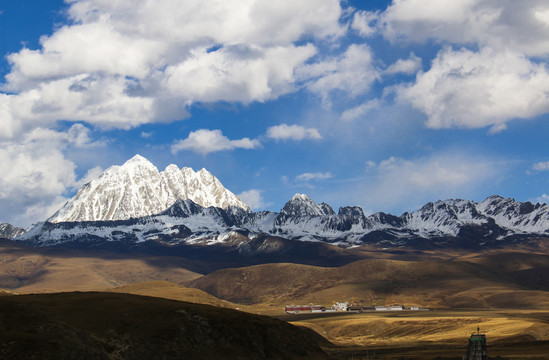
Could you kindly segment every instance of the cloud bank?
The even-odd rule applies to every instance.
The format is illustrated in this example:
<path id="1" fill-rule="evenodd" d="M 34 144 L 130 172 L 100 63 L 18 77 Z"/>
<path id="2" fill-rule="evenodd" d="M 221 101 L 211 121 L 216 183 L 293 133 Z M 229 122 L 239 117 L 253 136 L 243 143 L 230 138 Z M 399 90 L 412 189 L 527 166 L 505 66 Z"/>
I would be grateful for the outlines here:
<path id="1" fill-rule="evenodd" d="M 101 131 L 128 130 L 147 124 L 170 123 L 189 118 L 197 107 L 237 104 L 240 110 L 274 101 L 301 102 L 321 109 L 323 119 L 314 118 L 300 108 L 295 118 L 255 128 L 257 138 L 232 135 L 218 124 L 193 124 L 186 138 L 176 135 L 156 145 L 157 129 L 145 126 L 139 138 L 177 154 L 185 150 L 203 155 L 240 149 L 257 149 L 265 145 L 287 146 L 290 141 L 322 140 L 351 157 L 362 158 L 364 147 L 349 143 L 364 129 L 378 125 L 370 118 L 384 116 L 398 126 L 405 123 L 407 115 L 398 114 L 400 108 L 415 109 L 412 117 L 429 129 L 486 129 L 495 137 L 511 130 L 510 122 L 536 118 L 549 112 L 549 37 L 549 4 L 543 0 L 471 0 L 453 1 L 427 0 L 392 0 L 386 8 L 372 11 L 352 8 L 347 1 L 315 0 L 266 2 L 259 0 L 116 0 L 67 0 L 67 18 L 51 34 L 42 36 L 38 48 L 24 48 L 5 56 L 10 66 L 0 87 L 0 198 L 2 211 L 0 219 L 26 223 L 42 218 L 80 184 L 98 172 L 97 168 L 78 178 L 78 161 L 68 159 L 74 149 L 103 149 L 108 143 L 96 140 Z M 450 154 L 439 146 L 437 155 L 388 156 L 389 150 L 370 167 L 376 181 L 367 184 L 378 193 L 403 204 L 414 200 L 413 194 L 433 195 L 466 193 L 474 178 L 492 179 L 496 171 L 488 159 L 480 160 L 460 153 Z M 313 170 L 294 179 L 303 182 L 326 179 L 333 173 Z M 252 203 L 262 203 L 260 190 L 250 190 L 246 195 Z M 329 129 L 341 128 L 341 135 L 337 143 Z M 531 168 L 539 173 L 546 171 L 542 162 Z M 483 173 L 479 164 L 488 166 Z"/>
<path id="2" fill-rule="evenodd" d="M 245 138 L 237 140 L 231 140 L 222 134 L 221 130 L 213 130 L 201 129 L 190 133 L 186 139 L 178 141 L 171 146 L 171 150 L 174 154 L 182 150 L 190 150 L 205 155 L 213 152 L 238 149 L 252 149 L 260 147 L 261 145 L 259 141 L 254 139 Z"/>

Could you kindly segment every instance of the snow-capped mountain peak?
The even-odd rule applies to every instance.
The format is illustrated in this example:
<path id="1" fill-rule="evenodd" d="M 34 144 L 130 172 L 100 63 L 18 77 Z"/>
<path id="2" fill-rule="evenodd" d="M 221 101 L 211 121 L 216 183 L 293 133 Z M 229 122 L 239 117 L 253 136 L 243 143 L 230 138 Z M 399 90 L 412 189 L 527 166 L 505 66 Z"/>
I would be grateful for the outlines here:
<path id="1" fill-rule="evenodd" d="M 336 215 L 336 214 L 332 207 L 326 203 L 324 202 L 318 205 L 321 209 L 322 210 L 324 215 Z"/>
<path id="2" fill-rule="evenodd" d="M 157 214 L 167 209 L 179 199 L 189 199 L 201 206 L 206 207 L 212 206 L 226 209 L 230 207 L 237 207 L 247 211 L 251 211 L 249 207 L 220 183 L 218 179 L 205 169 L 195 172 L 191 168 L 185 167 L 180 169 L 175 165 L 169 165 L 161 172 L 149 161 L 140 155 L 136 155 L 121 166 L 111 166 L 98 177 L 82 187 L 73 198 L 69 201 L 47 221 L 54 222 L 65 222 L 111 220 L 123 220 Z"/>
<path id="3" fill-rule="evenodd" d="M 151 166 L 154 167 L 154 166 L 149 160 L 142 156 L 138 154 L 135 155 L 135 156 L 125 162 L 122 166 L 141 165 Z"/>
<path id="4" fill-rule="evenodd" d="M 285 205 L 281 211 L 281 214 L 288 216 L 320 216 L 325 215 L 325 209 L 315 203 L 308 195 L 304 194 L 295 194 Z"/>
<path id="5" fill-rule="evenodd" d="M 435 232 L 454 236 L 458 234 L 460 229 L 464 225 L 481 225 L 487 222 L 488 218 L 479 212 L 477 208 L 477 204 L 471 201 L 458 199 L 451 199 L 447 200 L 441 200 L 428 203 L 418 210 L 411 213 L 404 214 L 403 217 L 409 228 L 422 232 Z"/>
<path id="6" fill-rule="evenodd" d="M 14 226 L 8 223 L 0 223 L 0 238 L 6 238 L 10 239 L 25 234 L 25 229 L 17 227 Z"/>
<path id="7" fill-rule="evenodd" d="M 492 196 L 478 204 L 479 211 L 492 218 L 502 227 L 519 230 L 523 232 L 527 232 L 544 233 L 549 231 L 549 207 L 546 203 L 540 204 L 541 203 L 533 204 L 530 202 L 518 202 L 513 199 L 507 198 L 507 199 L 500 196 Z"/>

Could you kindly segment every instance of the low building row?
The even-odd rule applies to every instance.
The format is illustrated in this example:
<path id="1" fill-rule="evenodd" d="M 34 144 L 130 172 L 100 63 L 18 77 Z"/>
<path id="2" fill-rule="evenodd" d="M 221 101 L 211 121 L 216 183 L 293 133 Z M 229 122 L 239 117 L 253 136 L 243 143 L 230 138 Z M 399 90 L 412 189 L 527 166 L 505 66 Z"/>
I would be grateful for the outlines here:
<path id="1" fill-rule="evenodd" d="M 285 312 L 293 314 L 302 313 L 336 312 L 345 311 L 359 312 L 366 311 L 398 311 L 409 310 L 416 311 L 427 310 L 429 309 L 413 306 L 407 308 L 403 305 L 385 305 L 381 306 L 375 305 L 370 306 L 357 304 L 350 304 L 347 302 L 336 302 L 331 307 L 327 307 L 320 305 L 291 305 L 285 306 Z"/>

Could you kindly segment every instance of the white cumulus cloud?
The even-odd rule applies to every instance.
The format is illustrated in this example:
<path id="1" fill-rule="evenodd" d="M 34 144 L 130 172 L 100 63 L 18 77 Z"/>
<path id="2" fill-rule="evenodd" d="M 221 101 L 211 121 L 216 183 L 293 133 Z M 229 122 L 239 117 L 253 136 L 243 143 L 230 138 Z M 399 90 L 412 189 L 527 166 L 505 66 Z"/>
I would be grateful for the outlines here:
<path id="1" fill-rule="evenodd" d="M 254 189 L 250 189 L 241 193 L 237 195 L 241 200 L 254 210 L 261 210 L 267 205 L 264 201 L 262 194 L 262 190 Z"/>
<path id="2" fill-rule="evenodd" d="M 549 29 L 549 3 L 544 0 L 517 1 L 513 0 L 469 0 L 451 1 L 429 0 L 395 0 L 381 16 L 378 22 L 382 24 L 382 31 L 385 37 L 395 42 L 410 41 L 422 42 L 432 39 L 442 42 L 449 42 L 457 44 L 477 44 L 481 47 L 490 47 L 500 51 L 509 49 L 523 53 L 530 56 L 544 55 L 549 53 L 549 39 L 546 34 Z"/>
<path id="3" fill-rule="evenodd" d="M 400 73 L 407 74 L 413 74 L 417 72 L 421 68 L 422 62 L 421 58 L 417 57 L 413 52 L 408 59 L 400 59 L 395 62 L 388 67 L 384 72 L 384 74 L 396 74 Z"/>
<path id="4" fill-rule="evenodd" d="M 376 12 L 364 11 L 356 11 L 353 17 L 353 22 L 352 20 L 351 28 L 356 31 L 362 36 L 367 37 L 374 35 L 376 32 L 376 23 L 380 15 Z"/>
<path id="5" fill-rule="evenodd" d="M 188 116 L 187 108 L 196 102 L 226 101 L 248 103 L 255 101 L 265 101 L 296 90 L 295 70 L 318 52 L 312 39 L 334 39 L 344 34 L 345 28 L 339 21 L 342 11 L 338 0 L 317 1 L 313 0 L 296 1 L 284 0 L 271 3 L 257 0 L 229 0 L 220 2 L 213 0 L 160 0 L 156 1 L 138 0 L 106 1 L 102 0 L 69 1 L 68 13 L 73 23 L 59 27 L 52 35 L 41 37 L 39 49 L 24 49 L 7 56 L 11 68 L 1 89 L 11 94 L 0 94 L 0 112 L 4 120 L 0 128 L 4 137 L 14 136 L 32 126 L 48 126 L 60 119 L 85 122 L 103 127 L 131 128 L 146 123 L 183 119 Z M 299 45 L 295 43 L 308 36 L 312 41 Z"/>
<path id="6" fill-rule="evenodd" d="M 549 52 L 548 24 L 549 4 L 546 0 L 517 1 L 511 0 L 474 0 L 452 1 L 426 0 L 395 0 L 380 16 L 377 22 L 382 35 L 391 42 L 406 43 L 434 41 L 443 44 L 446 48 L 439 52 L 428 71 L 419 73 L 414 84 L 400 92 L 400 99 L 407 101 L 428 116 L 428 126 L 435 128 L 447 128 L 451 127 L 474 128 L 492 126 L 489 133 L 493 134 L 506 129 L 505 122 L 517 118 L 531 118 L 549 111 L 547 59 Z"/>
<path id="7" fill-rule="evenodd" d="M 277 140 L 295 140 L 297 141 L 305 139 L 310 139 L 317 140 L 322 139 L 322 137 L 316 128 L 307 128 L 297 125 L 292 125 L 282 124 L 268 128 L 267 133 L 267 137 Z"/>
<path id="8" fill-rule="evenodd" d="M 260 147 L 261 143 L 255 139 L 244 138 L 237 140 L 231 140 L 222 134 L 221 130 L 215 130 L 201 129 L 190 133 L 189 136 L 185 139 L 177 141 L 170 147 L 173 154 L 174 154 L 182 150 L 190 150 L 205 155 L 212 152 L 239 149 L 252 149 Z"/>
<path id="9" fill-rule="evenodd" d="M 331 105 L 331 94 L 337 91 L 342 92 L 347 95 L 353 97 L 366 93 L 374 82 L 380 78 L 380 72 L 374 65 L 374 56 L 370 47 L 364 44 L 351 44 L 343 54 L 336 58 L 330 58 L 320 62 L 302 66 L 297 69 L 297 74 L 298 78 L 305 82 L 307 89 L 321 97 L 325 105 Z"/>
<path id="10" fill-rule="evenodd" d="M 90 135 L 90 129 L 81 124 L 74 124 L 65 131 L 57 131 L 45 128 L 35 128 L 17 139 L 11 140 L 0 140 L 0 219 L 21 226 L 27 226 L 36 221 L 42 221 L 53 214 L 67 199 L 67 192 L 76 188 L 92 176 L 97 175 L 98 168 L 91 169 L 84 178 L 78 180 L 75 171 L 77 167 L 74 162 L 66 158 L 66 153 L 76 149 L 98 149 L 104 146 L 104 142 L 93 140 Z"/>
<path id="11" fill-rule="evenodd" d="M 519 53 L 508 51 L 499 52 L 488 48 L 475 52 L 466 49 L 456 50 L 447 48 L 438 53 L 427 72 L 418 74 L 415 82 L 410 86 L 403 86 L 398 90 L 399 100 L 409 102 L 428 116 L 427 126 L 434 128 L 448 128 L 452 127 L 477 128 L 488 126 L 500 126 L 509 120 L 515 118 L 529 118 L 549 112 L 549 73 L 545 65 L 534 62 Z"/>
<path id="12" fill-rule="evenodd" d="M 53 213 L 48 213 L 51 209 L 52 203 L 58 204 L 66 200 L 63 196 L 67 188 L 75 185 L 75 164 L 66 159 L 58 147 L 44 146 L 40 141 L 25 140 L 24 143 L 2 143 L 0 150 L 0 205 L 0 219 L 21 226 L 28 226 L 32 221 L 43 220 Z M 31 216 L 33 214 L 42 216 L 37 218 Z"/>
<path id="13" fill-rule="evenodd" d="M 191 52 L 190 58 L 183 62 L 168 67 L 165 72 L 166 76 L 165 84 L 170 93 L 190 102 L 198 102 L 230 101 L 246 103 L 253 101 L 264 101 L 276 98 L 281 95 L 294 90 L 294 69 L 316 53 L 314 46 L 308 45 L 296 47 L 292 45 L 266 49 L 261 47 L 249 45 L 229 45 L 213 52 L 208 52 L 204 49 Z"/>

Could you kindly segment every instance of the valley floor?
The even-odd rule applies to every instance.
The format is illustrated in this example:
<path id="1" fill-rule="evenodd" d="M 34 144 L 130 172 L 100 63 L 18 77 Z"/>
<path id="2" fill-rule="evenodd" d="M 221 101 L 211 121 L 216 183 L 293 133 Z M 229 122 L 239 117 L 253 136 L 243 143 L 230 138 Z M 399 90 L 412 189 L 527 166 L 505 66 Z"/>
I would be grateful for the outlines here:
<path id="1" fill-rule="evenodd" d="M 488 341 L 488 355 L 492 358 L 513 359 L 549 359 L 549 311 L 493 310 L 440 310 L 425 312 L 401 312 L 349 314 L 330 316 L 285 315 L 277 317 L 296 325 L 313 329 L 337 347 L 325 347 L 326 352 L 334 359 L 460 359 L 465 352 L 470 334 L 476 332 L 477 325 L 486 336 Z"/>
<path id="2" fill-rule="evenodd" d="M 321 358 L 352 359 L 461 359 L 466 350 L 468 338 L 478 327 L 487 337 L 490 359 L 549 360 L 549 256 L 546 247 L 535 250 L 517 248 L 492 250 L 480 253 L 464 252 L 390 251 L 355 249 L 352 254 L 343 254 L 353 260 L 342 266 L 317 266 L 294 263 L 267 263 L 250 266 L 233 267 L 235 259 L 215 264 L 212 258 L 192 258 L 70 249 L 46 249 L 32 248 L 10 242 L 0 242 L 0 294 L 29 294 L 71 291 L 102 291 L 105 298 L 118 297 L 122 293 L 208 305 L 250 313 L 267 315 L 300 327 L 308 340 L 319 345 L 325 354 L 319 353 L 313 348 L 307 350 Z M 333 301 L 355 301 L 366 305 L 401 304 L 432 308 L 432 311 L 416 311 L 284 315 L 284 305 L 301 304 L 320 304 L 329 307 Z M 73 334 L 80 334 L 80 313 L 74 310 L 70 316 L 75 326 L 62 331 L 73 340 Z M 36 308 L 36 319 L 47 321 L 51 329 L 58 329 L 57 318 Z M 96 342 L 94 334 L 84 339 L 83 351 Z M 122 318 L 118 336 L 123 339 L 126 326 Z M 3 325 L 0 315 L 0 330 L 8 334 L 13 333 Z M 101 335 L 107 339 L 110 328 L 101 329 Z M 240 350 L 244 359 L 250 353 L 244 348 Z M 101 351 L 108 351 L 107 345 L 100 342 Z M 334 247 L 333 252 L 341 255 L 344 251 Z M 34 337 L 36 333 L 24 335 Z M 248 334 L 242 325 L 241 330 Z"/>

